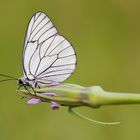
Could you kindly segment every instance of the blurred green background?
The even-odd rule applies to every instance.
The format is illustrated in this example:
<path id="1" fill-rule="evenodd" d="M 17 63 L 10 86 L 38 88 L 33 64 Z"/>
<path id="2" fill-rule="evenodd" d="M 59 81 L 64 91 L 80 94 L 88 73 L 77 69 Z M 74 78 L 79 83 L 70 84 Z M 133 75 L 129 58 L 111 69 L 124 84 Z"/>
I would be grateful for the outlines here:
<path id="1" fill-rule="evenodd" d="M 140 1 L 136 0 L 105 0 L 58 0 L 26 0 L 22 1 L 14 0 L 0 0 L 0 73 L 10 74 L 9 75 L 21 77 L 22 76 L 21 65 L 21 54 L 24 40 L 25 32 L 28 22 L 35 11 L 43 11 L 49 15 L 61 34 L 67 37 L 72 43 L 77 53 L 78 63 L 76 72 L 65 82 L 79 84 L 85 86 L 98 85 L 102 86 L 105 90 L 123 92 L 136 92 L 140 93 L 140 7 Z M 140 105 L 133 105 L 113 106 L 103 107 L 99 109 L 81 108 L 77 110 L 90 117 L 104 121 L 121 121 L 120 125 L 107 126 L 99 125 L 77 118 L 69 114 L 66 107 L 61 107 L 60 111 L 52 111 L 49 104 L 41 104 L 30 106 L 26 104 L 26 102 L 20 99 L 16 92 L 17 87 L 18 87 L 16 82 L 0 83 L 0 140 L 80 140 L 133 140 L 131 139 L 140 140 Z"/>

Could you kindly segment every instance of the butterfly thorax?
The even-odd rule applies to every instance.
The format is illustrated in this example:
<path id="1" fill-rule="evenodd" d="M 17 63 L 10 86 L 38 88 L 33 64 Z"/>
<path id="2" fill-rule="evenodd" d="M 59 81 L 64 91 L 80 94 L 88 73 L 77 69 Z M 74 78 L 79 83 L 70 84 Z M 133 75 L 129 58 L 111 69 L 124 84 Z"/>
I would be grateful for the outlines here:
<path id="1" fill-rule="evenodd" d="M 35 86 L 36 84 L 36 80 L 34 79 L 30 79 L 26 77 L 23 77 L 18 80 L 18 84 L 21 86 L 29 86 L 33 88 L 37 87 Z"/>

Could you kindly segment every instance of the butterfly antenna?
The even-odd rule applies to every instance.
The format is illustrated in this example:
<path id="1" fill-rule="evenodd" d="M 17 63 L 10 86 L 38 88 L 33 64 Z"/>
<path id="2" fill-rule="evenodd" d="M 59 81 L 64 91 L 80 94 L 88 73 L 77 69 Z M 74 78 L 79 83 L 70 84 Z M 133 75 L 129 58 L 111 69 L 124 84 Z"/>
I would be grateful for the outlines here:
<path id="1" fill-rule="evenodd" d="M 16 80 L 14 79 L 3 79 L 5 80 L 0 80 L 0 82 L 10 81 L 11 80 Z"/>
<path id="2" fill-rule="evenodd" d="M 14 80 L 18 80 L 18 78 L 14 77 L 8 75 L 0 74 L 0 76 L 4 77 L 11 78 L 11 81 L 13 79 Z M 7 80 L 8 80 L 8 79 L 7 78 Z M 9 78 L 9 80 L 10 80 L 10 79 Z"/>

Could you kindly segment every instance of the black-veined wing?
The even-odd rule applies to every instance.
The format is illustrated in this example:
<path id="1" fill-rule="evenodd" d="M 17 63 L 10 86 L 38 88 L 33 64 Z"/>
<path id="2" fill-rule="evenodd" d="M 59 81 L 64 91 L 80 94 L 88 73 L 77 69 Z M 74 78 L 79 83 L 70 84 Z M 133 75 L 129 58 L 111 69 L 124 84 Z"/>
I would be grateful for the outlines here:
<path id="1" fill-rule="evenodd" d="M 23 51 L 23 70 L 24 76 L 29 77 L 27 78 L 31 80 L 35 78 L 37 82 L 41 85 L 46 85 L 53 82 L 61 82 L 68 78 L 75 69 L 76 62 L 76 58 L 75 53 L 71 45 L 68 40 L 66 40 L 63 36 L 59 35 L 56 29 L 48 17 L 48 16 L 41 12 L 37 12 L 31 19 L 28 27 L 25 41 L 25 45 Z"/>

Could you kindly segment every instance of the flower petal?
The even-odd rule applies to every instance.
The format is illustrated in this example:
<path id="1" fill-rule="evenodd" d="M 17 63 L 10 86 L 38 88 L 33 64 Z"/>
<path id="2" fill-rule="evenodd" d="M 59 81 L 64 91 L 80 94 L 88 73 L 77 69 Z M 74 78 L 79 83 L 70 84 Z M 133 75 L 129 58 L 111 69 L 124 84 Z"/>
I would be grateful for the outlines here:
<path id="1" fill-rule="evenodd" d="M 27 103 L 30 104 L 37 104 L 41 102 L 41 100 L 36 98 L 33 98 L 29 99 Z"/>
<path id="2" fill-rule="evenodd" d="M 51 101 L 51 106 L 53 110 L 55 110 L 59 109 L 59 106 L 61 106 L 57 103 L 53 101 Z"/>

